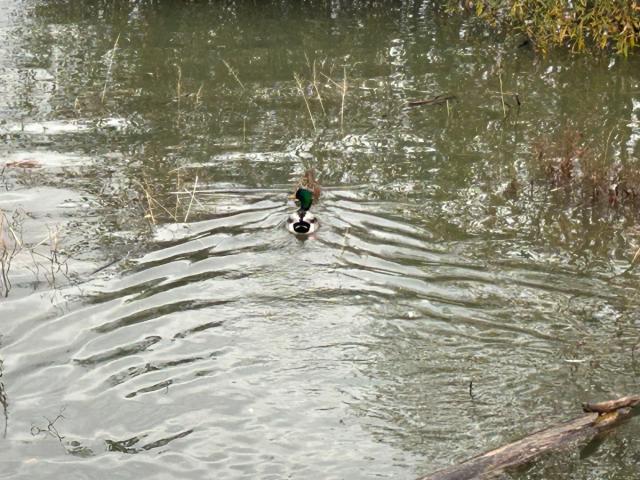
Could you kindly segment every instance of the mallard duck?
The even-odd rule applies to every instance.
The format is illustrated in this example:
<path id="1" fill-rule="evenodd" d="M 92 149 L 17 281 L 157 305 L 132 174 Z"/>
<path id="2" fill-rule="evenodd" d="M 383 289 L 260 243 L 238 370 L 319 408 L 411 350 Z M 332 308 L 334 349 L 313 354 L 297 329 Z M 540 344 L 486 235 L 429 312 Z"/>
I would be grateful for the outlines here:
<path id="1" fill-rule="evenodd" d="M 288 217 L 287 224 L 287 229 L 292 233 L 299 235 L 308 235 L 313 233 L 320 227 L 317 219 L 309 210 L 313 202 L 314 194 L 311 190 L 303 187 L 300 187 L 296 190 L 295 197 L 300 203 L 300 208 L 297 212 L 293 213 Z"/>

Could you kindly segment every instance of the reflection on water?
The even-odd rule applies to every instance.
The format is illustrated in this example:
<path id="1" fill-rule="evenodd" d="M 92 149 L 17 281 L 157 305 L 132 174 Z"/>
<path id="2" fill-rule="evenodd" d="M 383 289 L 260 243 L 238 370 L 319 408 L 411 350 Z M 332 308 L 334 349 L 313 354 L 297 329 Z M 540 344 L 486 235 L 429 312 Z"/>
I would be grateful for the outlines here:
<path id="1" fill-rule="evenodd" d="M 274 1 L 259 8 L 246 2 L 212 3 L 1 1 L 0 110 L 4 164 L 0 209 L 24 209 L 24 244 L 37 244 L 50 226 L 59 225 L 70 273 L 62 278 L 39 277 L 29 256 L 13 265 L 13 289 L 0 305 L 0 400 L 8 429 L 0 453 L 5 477 L 161 478 L 413 478 L 577 413 L 579 402 L 636 392 L 637 274 L 625 270 L 636 246 L 633 212 L 593 209 L 566 201 L 531 172 L 532 145 L 541 134 L 571 124 L 616 161 L 632 165 L 638 153 L 638 60 L 538 57 L 512 39 L 495 39 L 469 21 L 441 16 L 427 2 L 294 4 Z M 638 429 L 632 421 L 588 455 L 546 459 L 514 478 L 631 478 L 638 452 L 628 441 Z M 285 200 L 295 180 L 311 166 L 323 184 L 322 201 L 313 209 L 323 226 L 314 237 L 303 242 L 286 232 L 285 218 L 295 207 Z M 406 108 L 406 101 L 455 94 L 450 104 Z M 505 119 L 499 94 L 500 82 L 523 100 L 519 110 L 513 99 Z M 149 228 L 149 194 L 155 198 L 153 228 Z M 197 196 L 189 199 L 197 176 Z"/>

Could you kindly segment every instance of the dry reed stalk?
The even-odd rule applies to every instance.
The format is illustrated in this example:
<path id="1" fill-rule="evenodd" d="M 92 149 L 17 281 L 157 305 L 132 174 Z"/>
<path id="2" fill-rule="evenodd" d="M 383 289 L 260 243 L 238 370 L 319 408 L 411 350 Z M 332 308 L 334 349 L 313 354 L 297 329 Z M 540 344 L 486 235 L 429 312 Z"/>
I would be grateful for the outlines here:
<path id="1" fill-rule="evenodd" d="M 181 168 L 177 168 L 176 170 L 175 168 L 176 174 L 176 188 L 179 189 L 181 188 L 181 178 L 180 174 L 181 172 Z M 175 205 L 174 215 L 176 218 L 178 214 L 178 210 L 180 206 L 180 199 L 177 195 Z"/>
<path id="2" fill-rule="evenodd" d="M 243 143 L 246 143 L 246 117 L 243 117 Z"/>
<path id="3" fill-rule="evenodd" d="M 111 75 L 112 67 L 116 51 L 120 36 L 120 32 L 118 34 L 113 47 L 109 63 L 107 73 L 105 77 L 105 82 L 101 97 L 101 103 L 104 103 L 109 78 Z"/>
<path id="4" fill-rule="evenodd" d="M 182 75 L 181 67 L 179 65 L 175 65 L 177 69 L 178 75 L 177 83 L 176 88 L 176 95 L 178 107 L 178 110 L 180 110 L 182 85 L 181 83 Z"/>
<path id="5" fill-rule="evenodd" d="M 220 60 L 225 64 L 231 74 L 235 79 L 242 89 L 243 90 L 245 90 L 245 87 L 238 77 L 237 75 L 231 66 L 223 59 Z"/>
<path id="6" fill-rule="evenodd" d="M 343 68 L 343 80 L 341 85 L 335 81 L 330 77 L 322 72 L 319 73 L 328 81 L 333 84 L 336 88 L 340 90 L 341 94 L 341 100 L 340 119 L 341 131 L 343 131 L 344 117 L 344 113 L 346 94 L 348 89 L 346 65 Z"/>
<path id="7" fill-rule="evenodd" d="M 341 109 L 340 116 L 341 114 L 341 119 L 340 123 L 341 127 L 341 131 L 343 131 L 344 119 L 344 112 L 345 100 L 347 88 L 347 75 L 346 66 L 344 66 L 342 93 Z"/>
<path id="8" fill-rule="evenodd" d="M 298 76 L 294 72 L 294 78 L 297 84 L 299 90 L 302 96 L 304 101 L 311 120 L 314 131 L 316 131 L 316 126 L 315 121 L 308 102 L 304 91 L 302 87 L 302 85 Z"/>
<path id="9" fill-rule="evenodd" d="M 501 73 L 502 73 L 500 70 L 499 74 L 500 94 L 501 102 L 502 104 L 503 114 L 505 118 L 507 117 L 507 113 L 505 104 L 503 86 L 502 78 Z"/>
<path id="10" fill-rule="evenodd" d="M 6 393 L 4 384 L 0 380 L 0 404 L 3 408 L 3 414 L 5 423 L 4 428 L 3 438 L 6 438 L 7 434 L 8 424 L 8 401 Z M 0 359 L 0 379 L 2 378 L 4 373 L 3 370 L 3 363 Z"/>
<path id="11" fill-rule="evenodd" d="M 308 69 L 310 70 L 312 69 L 311 64 L 311 63 L 307 54 L 305 50 L 304 55 Z"/>
<path id="12" fill-rule="evenodd" d="M 325 115 L 326 118 L 326 111 L 324 107 L 322 98 L 317 83 L 316 66 L 316 62 L 314 59 L 313 64 L 313 85 L 316 91 L 317 97 L 324 115 Z"/>
<path id="13" fill-rule="evenodd" d="M 150 217 L 153 224 L 154 225 L 158 224 L 157 223 L 153 212 L 152 202 L 152 198 L 147 188 L 138 182 L 144 193 L 147 201 L 148 207 L 148 213 Z M 145 185 L 149 186 L 148 185 L 145 178 Z"/>
<path id="14" fill-rule="evenodd" d="M 140 182 L 136 182 L 140 187 L 143 191 L 146 198 L 148 207 L 147 214 L 151 220 L 152 225 L 158 225 L 157 216 L 153 212 L 153 205 L 155 204 L 158 208 L 166 213 L 174 222 L 178 221 L 177 213 L 173 213 L 166 207 L 155 198 L 152 194 L 146 179 L 145 178 L 143 186 Z"/>
<path id="15" fill-rule="evenodd" d="M 12 259 L 22 252 L 28 253 L 33 261 L 33 269 L 28 266 L 25 267 L 34 273 L 38 280 L 40 269 L 45 271 L 44 276 L 51 286 L 55 288 L 57 274 L 61 272 L 64 277 L 68 278 L 69 268 L 67 264 L 69 257 L 63 260 L 60 257 L 60 237 L 61 231 L 58 226 L 48 227 L 48 235 L 37 243 L 28 246 L 23 242 L 21 232 L 17 232 L 16 228 L 21 226 L 18 212 L 15 212 L 11 221 L 4 212 L 0 210 L 0 278 L 1 294 L 7 297 L 11 288 L 11 282 L 9 276 Z M 37 248 L 49 242 L 49 254 L 38 252 Z M 45 264 L 40 258 L 46 260 Z"/>
<path id="16" fill-rule="evenodd" d="M 5 238 L 6 232 L 5 234 L 6 225 L 8 221 L 3 211 L 0 209 L 0 276 L 2 288 L 5 297 L 7 296 L 10 288 L 10 281 L 8 277 L 8 271 L 10 267 L 10 255 Z"/>
<path id="17" fill-rule="evenodd" d="M 329 76 L 322 72 L 320 72 L 320 76 L 321 75 L 328 81 L 333 84 L 336 88 L 341 89 L 342 87 L 341 85 L 334 80 Z"/>
<path id="18" fill-rule="evenodd" d="M 154 197 L 150 197 L 152 202 L 154 203 L 161 209 L 168 214 L 170 218 L 172 218 L 176 223 L 177 221 L 177 217 L 172 214 L 170 210 L 169 210 L 161 203 L 155 198 Z M 155 225 L 155 220 L 154 223 Z"/>
<path id="19" fill-rule="evenodd" d="M 198 176 L 196 175 L 193 188 L 191 195 L 190 201 L 184 219 L 184 223 L 186 223 L 191 209 L 197 188 L 198 180 Z"/>
<path id="20" fill-rule="evenodd" d="M 4 211 L 0 209 L 0 277 L 2 290 L 1 292 L 6 298 L 11 288 L 11 283 L 9 275 L 13 258 L 20 253 L 23 247 L 23 243 L 19 235 L 15 230 L 9 219 Z M 16 220 L 14 215 L 14 223 Z M 14 238 L 12 241 L 10 237 Z"/>
<path id="21" fill-rule="evenodd" d="M 194 102 L 196 106 L 201 104 L 202 94 L 202 92 L 204 85 L 202 82 L 199 88 L 196 93 Z"/>

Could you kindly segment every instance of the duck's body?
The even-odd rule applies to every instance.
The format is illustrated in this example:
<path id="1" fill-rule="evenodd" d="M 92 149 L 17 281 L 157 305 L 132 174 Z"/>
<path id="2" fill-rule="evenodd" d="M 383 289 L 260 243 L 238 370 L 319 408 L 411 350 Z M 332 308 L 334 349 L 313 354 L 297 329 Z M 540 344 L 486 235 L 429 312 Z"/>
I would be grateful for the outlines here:
<path id="1" fill-rule="evenodd" d="M 308 189 L 300 187 L 297 190 L 294 198 L 300 202 L 300 209 L 296 212 L 288 216 L 287 223 L 287 229 L 292 233 L 299 235 L 309 235 L 313 233 L 320 227 L 317 219 L 309 210 L 312 204 L 314 195 L 312 191 Z"/>

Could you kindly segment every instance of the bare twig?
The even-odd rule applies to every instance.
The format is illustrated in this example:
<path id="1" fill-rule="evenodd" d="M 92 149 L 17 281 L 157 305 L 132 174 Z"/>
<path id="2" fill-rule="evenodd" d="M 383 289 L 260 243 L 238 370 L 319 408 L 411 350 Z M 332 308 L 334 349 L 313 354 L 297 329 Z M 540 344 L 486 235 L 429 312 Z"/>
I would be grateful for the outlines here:
<path id="1" fill-rule="evenodd" d="M 55 438 L 62 444 L 62 441 L 65 437 L 59 433 L 55 425 L 58 420 L 65 418 L 63 414 L 65 407 L 60 409 L 59 414 L 52 420 L 47 417 L 42 417 L 47 421 L 47 425 L 45 427 L 41 427 L 36 425 L 32 425 L 31 430 L 32 436 L 37 436 L 43 433 L 43 434 L 51 436 Z"/>

